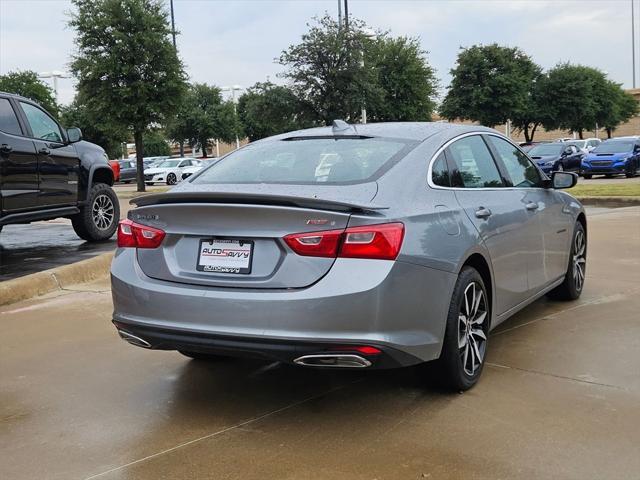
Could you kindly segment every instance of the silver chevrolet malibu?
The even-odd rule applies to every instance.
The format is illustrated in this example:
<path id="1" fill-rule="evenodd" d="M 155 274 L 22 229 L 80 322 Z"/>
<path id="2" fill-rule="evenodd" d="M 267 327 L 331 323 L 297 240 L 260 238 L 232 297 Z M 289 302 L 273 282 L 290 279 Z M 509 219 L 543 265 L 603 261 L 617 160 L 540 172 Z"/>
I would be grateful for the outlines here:
<path id="1" fill-rule="evenodd" d="M 476 384 L 486 359 L 489 331 L 544 294 L 570 301 L 579 297 L 585 281 L 587 216 L 578 200 L 560 190 L 575 185 L 576 174 L 555 171 L 548 179 L 513 142 L 489 128 L 438 123 L 399 123 L 351 125 L 337 119 L 332 126 L 293 132 L 258 141 L 236 150 L 168 192 L 134 199 L 136 206 L 118 226 L 118 248 L 111 269 L 114 308 L 113 321 L 121 337 L 132 344 L 151 349 L 176 350 L 196 360 L 232 356 L 253 356 L 311 367 L 356 368 L 386 368 L 408 366 L 436 360 L 450 387 L 462 391 Z"/>

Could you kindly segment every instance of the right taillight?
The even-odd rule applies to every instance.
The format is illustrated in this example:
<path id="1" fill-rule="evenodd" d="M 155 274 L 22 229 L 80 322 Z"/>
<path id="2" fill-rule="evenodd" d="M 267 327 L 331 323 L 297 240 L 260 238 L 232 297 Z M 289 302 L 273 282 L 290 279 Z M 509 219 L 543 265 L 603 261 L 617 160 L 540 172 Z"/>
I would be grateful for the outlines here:
<path id="1" fill-rule="evenodd" d="M 287 235 L 283 239 L 295 253 L 305 256 L 356 258 L 393 260 L 398 256 L 404 236 L 404 225 L 398 222 L 392 223 L 352 227 L 342 230 L 321 231 Z"/>
<path id="2" fill-rule="evenodd" d="M 404 224 L 399 223 L 393 223 L 352 227 L 346 229 L 343 237 L 343 241 L 338 256 L 340 257 L 394 260 L 398 256 L 402 243 L 404 235 Z"/>
<path id="3" fill-rule="evenodd" d="M 161 243 L 165 236 L 165 232 L 160 229 L 136 223 L 128 219 L 119 222 L 117 234 L 117 246 L 121 248 L 157 248 Z"/>

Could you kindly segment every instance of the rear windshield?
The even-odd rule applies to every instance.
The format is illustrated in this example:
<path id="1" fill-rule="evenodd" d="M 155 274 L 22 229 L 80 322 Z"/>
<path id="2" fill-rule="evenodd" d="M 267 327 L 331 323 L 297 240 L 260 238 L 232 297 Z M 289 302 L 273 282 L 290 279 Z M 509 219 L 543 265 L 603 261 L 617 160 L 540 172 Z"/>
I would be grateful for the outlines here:
<path id="1" fill-rule="evenodd" d="M 629 152 L 633 150 L 634 142 L 613 141 L 605 141 L 596 147 L 591 153 L 599 154 L 597 153 L 605 154 L 622 153 Z"/>
<path id="2" fill-rule="evenodd" d="M 394 139 L 365 138 L 311 138 L 251 144 L 228 155 L 215 164 L 205 170 L 192 181 L 196 184 L 227 183 L 263 183 L 324 184 L 357 183 L 373 179 L 379 176 L 408 151 L 416 143 Z"/>

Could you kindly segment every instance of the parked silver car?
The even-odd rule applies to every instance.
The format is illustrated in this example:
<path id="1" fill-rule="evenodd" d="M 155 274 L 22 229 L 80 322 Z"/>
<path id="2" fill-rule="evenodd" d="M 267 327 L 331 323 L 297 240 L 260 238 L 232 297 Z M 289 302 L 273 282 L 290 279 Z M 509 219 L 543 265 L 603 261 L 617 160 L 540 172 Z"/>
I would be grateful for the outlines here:
<path id="1" fill-rule="evenodd" d="M 489 331 L 545 293 L 561 299 L 577 299 L 583 289 L 586 261 L 586 214 L 577 199 L 557 189 L 573 187 L 578 176 L 567 172 L 554 172 L 549 180 L 514 143 L 489 128 L 438 123 L 402 123 L 350 125 L 338 120 L 332 126 L 292 132 L 249 144 L 196 174 L 167 193 L 149 195 L 132 201 L 138 205 L 118 227 L 118 248 L 112 265 L 113 321 L 122 338 L 135 345 L 156 349 L 175 349 L 192 358 L 250 355 L 311 367 L 381 368 L 407 366 L 438 359 L 451 387 L 465 390 L 476 383 L 484 365 Z"/>

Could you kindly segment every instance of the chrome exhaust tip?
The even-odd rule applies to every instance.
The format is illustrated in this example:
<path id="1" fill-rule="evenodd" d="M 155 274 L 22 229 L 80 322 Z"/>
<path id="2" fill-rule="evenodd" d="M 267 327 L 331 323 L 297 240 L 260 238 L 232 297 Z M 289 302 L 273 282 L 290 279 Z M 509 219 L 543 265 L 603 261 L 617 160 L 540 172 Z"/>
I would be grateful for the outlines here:
<path id="1" fill-rule="evenodd" d="M 314 367 L 327 367 L 350 368 L 364 368 L 372 365 L 370 361 L 358 355 L 350 354 L 314 354 L 312 355 L 307 355 L 296 358 L 293 362 L 298 365 Z"/>
<path id="2" fill-rule="evenodd" d="M 123 330 L 117 329 L 119 335 L 122 339 L 135 346 L 146 348 L 151 348 L 151 344 L 141 338 L 134 335 Z"/>

